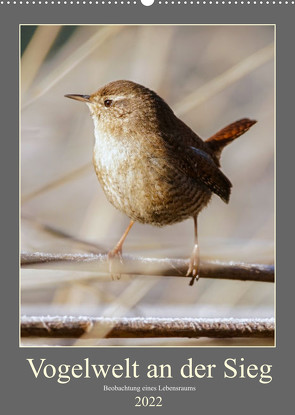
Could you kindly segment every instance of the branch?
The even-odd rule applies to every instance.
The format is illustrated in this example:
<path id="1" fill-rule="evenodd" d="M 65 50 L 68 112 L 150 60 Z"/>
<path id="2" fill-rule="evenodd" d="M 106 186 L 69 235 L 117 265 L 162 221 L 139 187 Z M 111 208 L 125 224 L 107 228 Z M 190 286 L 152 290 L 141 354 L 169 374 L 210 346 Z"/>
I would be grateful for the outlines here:
<path id="1" fill-rule="evenodd" d="M 100 317 L 96 318 L 80 317 L 31 317 L 23 316 L 21 322 L 21 337 L 76 338 L 86 334 L 86 338 L 101 338 L 101 333 L 104 333 L 103 338 L 139 338 L 180 337 L 197 338 L 201 337 L 220 338 L 234 338 L 238 337 L 257 338 L 274 338 L 274 319 L 202 319 L 186 318 L 178 319 L 156 318 L 106 318 Z"/>
<path id="2" fill-rule="evenodd" d="M 38 252 L 34 253 L 21 253 L 21 266 L 25 268 L 58 269 L 62 270 L 89 271 L 100 273 L 110 273 L 110 265 L 107 255 L 103 254 L 59 254 L 41 253 Z M 112 260 L 112 274 L 128 275 L 163 276 L 185 277 L 188 266 L 188 260 L 164 258 L 163 259 L 126 256 L 123 257 L 123 264 L 118 261 Z M 247 281 L 274 282 L 274 266 L 261 264 L 249 264 L 241 262 L 235 262 L 231 261 L 227 263 L 219 261 L 201 261 L 200 266 L 200 278 L 226 279 Z"/>

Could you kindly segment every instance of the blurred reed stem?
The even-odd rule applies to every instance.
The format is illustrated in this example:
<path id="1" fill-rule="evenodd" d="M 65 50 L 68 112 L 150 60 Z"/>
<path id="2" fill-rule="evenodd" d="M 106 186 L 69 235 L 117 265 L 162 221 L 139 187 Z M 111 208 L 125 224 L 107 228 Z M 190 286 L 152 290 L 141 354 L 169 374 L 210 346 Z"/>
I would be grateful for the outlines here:
<path id="1" fill-rule="evenodd" d="M 220 75 L 216 77 L 179 101 L 174 106 L 174 110 L 177 115 L 180 116 L 207 100 L 230 85 L 237 81 L 268 61 L 273 58 L 274 50 L 274 44 L 272 43 L 267 46 L 257 51 L 229 69 Z"/>
<path id="2" fill-rule="evenodd" d="M 21 201 L 22 204 L 29 201 L 37 196 L 41 195 L 45 192 L 52 190 L 69 182 L 78 178 L 86 172 L 92 167 L 92 163 L 89 162 L 78 168 L 62 176 L 55 180 L 48 183 L 36 190 L 31 192 L 26 195 L 22 196 Z"/>
<path id="3" fill-rule="evenodd" d="M 58 66 L 46 76 L 42 80 L 31 92 L 31 99 L 26 102 L 22 107 L 23 110 L 40 98 L 54 86 L 58 82 L 72 70 L 98 47 L 115 35 L 125 27 L 121 26 L 107 26 L 105 27 L 99 27 L 96 33 L 92 36 L 81 46 L 76 49 L 74 53 L 73 53 Z"/>
<path id="4" fill-rule="evenodd" d="M 22 95 L 23 97 L 31 85 L 48 53 L 50 49 L 58 35 L 62 27 L 63 26 L 38 26 L 32 38 L 24 52 L 21 61 L 21 83 Z"/>

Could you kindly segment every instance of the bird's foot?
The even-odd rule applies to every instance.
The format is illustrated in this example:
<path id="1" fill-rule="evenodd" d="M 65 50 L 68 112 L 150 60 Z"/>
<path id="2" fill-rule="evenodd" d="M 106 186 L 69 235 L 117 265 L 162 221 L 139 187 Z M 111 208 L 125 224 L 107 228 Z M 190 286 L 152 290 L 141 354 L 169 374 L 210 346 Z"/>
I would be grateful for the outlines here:
<path id="1" fill-rule="evenodd" d="M 190 258 L 189 266 L 188 270 L 186 274 L 187 277 L 191 276 L 191 280 L 189 284 L 191 286 L 193 285 L 195 280 L 198 281 L 199 277 L 199 261 L 198 246 L 196 245 Z"/>
<path id="2" fill-rule="evenodd" d="M 120 273 L 116 272 L 114 272 L 114 268 L 116 268 L 118 267 L 118 263 L 123 264 L 122 247 L 120 246 L 121 247 L 116 247 L 112 250 L 108 252 L 108 257 L 109 273 L 111 274 L 111 278 L 114 280 L 115 279 L 120 279 L 121 275 Z"/>
<path id="3" fill-rule="evenodd" d="M 116 247 L 112 250 L 108 252 L 108 259 L 109 261 L 115 258 L 120 260 L 121 263 L 123 263 L 122 251 L 122 247 L 120 246 L 121 247 Z"/>

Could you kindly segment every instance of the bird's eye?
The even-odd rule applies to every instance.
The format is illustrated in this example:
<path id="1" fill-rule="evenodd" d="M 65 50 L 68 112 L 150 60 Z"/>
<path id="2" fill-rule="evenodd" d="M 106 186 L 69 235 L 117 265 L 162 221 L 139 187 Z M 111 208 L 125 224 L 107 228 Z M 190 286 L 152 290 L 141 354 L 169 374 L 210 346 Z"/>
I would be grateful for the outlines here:
<path id="1" fill-rule="evenodd" d="M 113 101 L 108 99 L 104 101 L 104 106 L 106 107 L 110 107 L 112 105 Z"/>

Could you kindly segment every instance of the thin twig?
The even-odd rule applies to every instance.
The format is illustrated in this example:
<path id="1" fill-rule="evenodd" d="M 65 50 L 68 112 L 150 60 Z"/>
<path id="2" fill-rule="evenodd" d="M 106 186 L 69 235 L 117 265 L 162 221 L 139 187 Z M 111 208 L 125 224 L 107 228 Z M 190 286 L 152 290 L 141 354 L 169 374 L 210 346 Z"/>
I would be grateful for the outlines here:
<path id="1" fill-rule="evenodd" d="M 186 318 L 178 319 L 156 318 L 103 318 L 73 317 L 69 316 L 65 317 L 30 317 L 24 316 L 21 320 L 21 337 L 28 337 L 74 338 L 84 335 L 88 338 L 99 339 L 102 331 L 106 333 L 105 338 L 137 338 L 180 337 L 197 338 L 201 337 L 220 338 L 234 338 L 238 337 L 259 338 L 274 338 L 274 319 L 204 319 Z"/>
<path id="2" fill-rule="evenodd" d="M 109 263 L 107 255 L 103 254 L 54 254 L 35 252 L 37 253 L 21 253 L 21 267 L 32 268 L 91 271 L 98 273 L 109 273 Z M 247 281 L 274 282 L 274 266 L 262 264 L 250 264 L 239 262 L 201 261 L 200 268 L 200 278 L 226 279 Z M 155 258 L 147 258 L 128 256 L 124 255 L 122 264 L 118 261 L 112 261 L 112 271 L 114 274 L 129 275 L 133 274 L 137 275 L 185 277 L 188 265 L 188 260 L 182 259 L 175 259 L 165 258 L 161 259 Z"/>
<path id="3" fill-rule="evenodd" d="M 21 219 L 29 221 L 38 228 L 42 231 L 47 233 L 55 237 L 61 238 L 70 242 L 81 245 L 86 250 L 92 253 L 106 253 L 105 248 L 95 243 L 82 239 L 70 234 L 63 230 L 48 224 L 42 222 L 35 218 L 30 217 L 22 214 Z"/>

